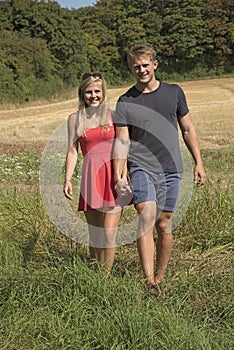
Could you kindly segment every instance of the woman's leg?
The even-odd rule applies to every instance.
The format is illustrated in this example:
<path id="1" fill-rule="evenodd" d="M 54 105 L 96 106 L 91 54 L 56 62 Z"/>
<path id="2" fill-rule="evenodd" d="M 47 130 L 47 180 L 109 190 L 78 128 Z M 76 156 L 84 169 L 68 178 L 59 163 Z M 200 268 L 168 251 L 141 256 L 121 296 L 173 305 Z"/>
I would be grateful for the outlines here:
<path id="1" fill-rule="evenodd" d="M 104 254 L 105 274 L 108 276 L 110 272 L 114 262 L 116 247 L 116 239 L 119 221 L 121 216 L 121 209 L 120 207 L 116 207 L 112 209 L 105 212 L 104 217 L 104 225 L 106 244 L 105 243 Z"/>
<path id="2" fill-rule="evenodd" d="M 102 211 L 94 210 L 90 210 L 84 213 L 88 224 L 89 238 L 89 250 L 91 259 L 95 259 L 102 260 L 102 255 L 99 247 L 103 245 L 101 241 L 102 235 L 103 235 L 102 230 L 104 218 L 103 212 Z"/>
<path id="3" fill-rule="evenodd" d="M 116 240 L 116 236 L 118 228 L 118 225 L 121 214 L 121 208 L 117 207 L 105 211 L 99 210 L 92 210 L 85 212 L 86 219 L 88 223 L 89 228 L 90 242 L 91 252 L 94 256 L 101 264 L 105 265 L 105 271 L 106 275 L 109 275 L 111 269 L 114 261 L 115 254 Z"/>

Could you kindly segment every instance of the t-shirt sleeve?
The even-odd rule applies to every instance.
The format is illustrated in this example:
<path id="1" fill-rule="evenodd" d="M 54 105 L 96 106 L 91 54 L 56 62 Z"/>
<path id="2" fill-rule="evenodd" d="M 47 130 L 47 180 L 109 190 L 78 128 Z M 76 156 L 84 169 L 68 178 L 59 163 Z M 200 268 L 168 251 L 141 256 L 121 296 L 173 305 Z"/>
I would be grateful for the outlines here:
<path id="1" fill-rule="evenodd" d="M 185 94 L 181 87 L 178 84 L 177 95 L 178 100 L 177 109 L 177 117 L 180 118 L 181 118 L 186 115 L 189 111 L 189 110 Z"/>
<path id="2" fill-rule="evenodd" d="M 113 114 L 114 118 L 114 125 L 119 127 L 123 127 L 127 126 L 127 111 L 126 104 L 120 97 L 117 102 L 116 104 L 116 108 Z"/>

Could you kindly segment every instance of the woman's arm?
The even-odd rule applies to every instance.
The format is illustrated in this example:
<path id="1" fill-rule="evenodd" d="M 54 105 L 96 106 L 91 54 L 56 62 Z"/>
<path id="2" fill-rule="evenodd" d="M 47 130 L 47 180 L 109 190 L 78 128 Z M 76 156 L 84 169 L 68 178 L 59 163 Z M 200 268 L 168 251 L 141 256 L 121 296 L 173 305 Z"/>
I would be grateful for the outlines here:
<path id="1" fill-rule="evenodd" d="M 77 115 L 76 113 L 69 115 L 67 124 L 68 128 L 68 149 L 66 159 L 65 172 L 64 193 L 67 198 L 72 199 L 72 184 L 71 180 L 76 166 L 78 155 L 78 147 L 77 124 Z"/>

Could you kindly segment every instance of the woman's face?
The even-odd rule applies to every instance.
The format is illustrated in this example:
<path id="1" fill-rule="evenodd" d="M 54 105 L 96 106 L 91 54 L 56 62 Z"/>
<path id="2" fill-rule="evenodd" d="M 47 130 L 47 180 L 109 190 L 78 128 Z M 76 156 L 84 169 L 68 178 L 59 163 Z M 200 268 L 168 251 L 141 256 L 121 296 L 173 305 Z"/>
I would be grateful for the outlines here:
<path id="1" fill-rule="evenodd" d="M 86 107 L 98 107 L 101 103 L 103 101 L 103 97 L 102 86 L 101 82 L 95 82 L 88 85 L 84 91 L 84 100 Z"/>

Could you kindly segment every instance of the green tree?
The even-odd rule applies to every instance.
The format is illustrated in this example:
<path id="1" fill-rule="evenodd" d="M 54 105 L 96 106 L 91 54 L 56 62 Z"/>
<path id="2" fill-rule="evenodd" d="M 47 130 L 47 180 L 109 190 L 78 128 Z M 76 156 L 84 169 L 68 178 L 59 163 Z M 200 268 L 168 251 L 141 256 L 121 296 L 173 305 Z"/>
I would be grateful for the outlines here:
<path id="1" fill-rule="evenodd" d="M 152 0 L 145 0 L 141 1 L 135 0 L 118 0 L 114 1 L 108 0 L 99 0 L 97 3 L 93 12 L 93 16 L 106 27 L 106 30 L 102 30 L 102 45 L 99 50 L 103 50 L 103 45 L 106 41 L 107 33 L 112 36 L 112 40 L 108 43 L 110 55 L 115 58 L 110 61 L 115 72 L 118 68 L 120 74 L 126 78 L 129 74 L 127 68 L 126 55 L 130 48 L 136 43 L 140 41 L 149 42 L 153 44 L 158 43 L 160 36 L 161 22 L 158 9 Z M 113 55 L 113 45 L 114 43 L 115 51 Z M 99 31 L 98 29 L 96 35 L 98 35 Z M 89 23 L 92 25 L 93 21 Z"/>
<path id="2" fill-rule="evenodd" d="M 1 1 L 0 4 L 0 27 L 1 31 L 3 29 L 11 30 L 13 29 L 12 20 L 12 7 L 10 1 Z"/>
<path id="3" fill-rule="evenodd" d="M 47 97 L 58 88 L 76 85 L 85 71 L 101 71 L 110 84 L 126 83 L 131 76 L 127 66 L 127 53 L 131 46 L 140 41 L 152 43 L 157 50 L 160 63 L 159 70 L 162 75 L 175 74 L 197 77 L 211 72 L 215 74 L 229 73 L 233 71 L 234 13 L 234 4 L 232 0 L 100 0 L 93 6 L 70 10 L 62 8 L 56 1 L 47 0 L 1 0 L 0 5 L 0 69 L 1 79 L 0 90 L 4 96 L 21 96 L 22 100 L 47 92 Z"/>
<path id="4" fill-rule="evenodd" d="M 210 36 L 212 40 L 212 44 L 206 52 L 205 55 L 208 65 L 210 69 L 214 68 L 218 72 L 222 73 L 226 71 L 232 71 L 233 67 L 234 57 L 233 42 L 234 44 L 234 4 L 232 0 L 204 0 L 203 15 L 204 21 L 208 28 Z"/>
<path id="5" fill-rule="evenodd" d="M 38 38 L 31 38 L 27 36 L 25 37 L 14 32 L 2 30 L 0 34 L 0 61 L 2 77 L 1 78 L 2 82 L 1 87 L 3 96 L 8 97 L 12 94 L 24 101 L 36 96 L 39 97 L 48 94 L 48 91 L 38 91 L 37 85 L 39 81 L 47 82 L 51 80 L 54 72 L 54 65 L 49 51 L 45 42 Z"/>
<path id="6" fill-rule="evenodd" d="M 202 17 L 202 0 L 169 0 L 164 1 L 163 16 L 163 27 L 161 33 L 162 36 L 160 49 L 163 62 L 171 71 L 175 70 L 179 71 L 184 70 L 190 70 L 195 67 L 197 61 L 201 58 L 205 51 L 208 44 L 207 39 L 207 29 L 204 25 Z"/>
<path id="7" fill-rule="evenodd" d="M 112 11 L 107 0 L 97 2 L 96 8 L 89 7 L 91 8 L 77 10 L 77 18 L 80 22 L 84 33 L 87 44 L 87 57 L 91 71 L 101 71 L 109 82 L 115 83 L 120 79 L 117 67 L 118 67 L 120 57 L 118 47 L 115 27 L 116 23 L 110 17 Z"/>
<path id="8" fill-rule="evenodd" d="M 75 20 L 71 10 L 61 8 L 57 2 L 53 1 L 46 2 L 42 1 L 38 3 L 32 0 L 12 0 L 13 14 L 13 20 L 14 30 L 23 35 L 27 35 L 31 37 L 41 38 L 46 42 L 49 49 L 54 57 L 54 62 L 56 69 L 56 74 L 67 84 L 76 84 L 78 79 L 87 66 L 86 47 L 86 43 L 78 21 Z"/>

